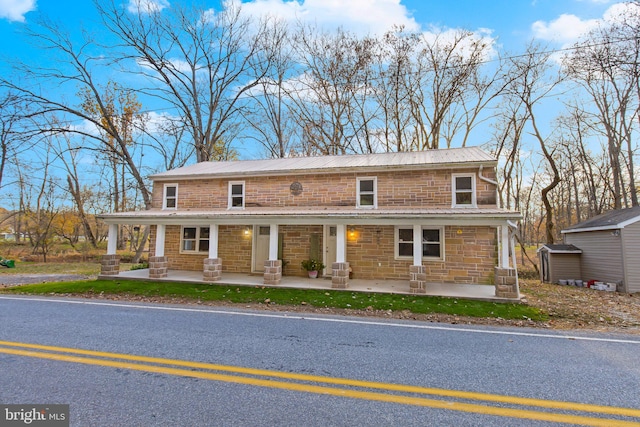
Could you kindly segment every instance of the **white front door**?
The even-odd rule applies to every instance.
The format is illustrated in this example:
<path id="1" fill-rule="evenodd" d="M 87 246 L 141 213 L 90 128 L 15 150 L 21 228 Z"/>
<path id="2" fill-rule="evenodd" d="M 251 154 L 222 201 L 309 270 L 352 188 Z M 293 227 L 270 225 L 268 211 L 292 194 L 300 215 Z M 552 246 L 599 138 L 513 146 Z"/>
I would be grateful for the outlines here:
<path id="1" fill-rule="evenodd" d="M 323 238 L 325 249 L 324 254 L 324 258 L 323 262 L 326 267 L 323 273 L 326 276 L 332 276 L 332 264 L 336 262 L 337 234 L 337 228 L 335 225 L 327 226 L 325 224 L 324 229 L 324 240 Z"/>
<path id="2" fill-rule="evenodd" d="M 253 252 L 254 256 L 253 272 L 264 272 L 264 264 L 269 258 L 270 227 L 267 225 L 259 225 L 254 227 L 254 248 Z"/>

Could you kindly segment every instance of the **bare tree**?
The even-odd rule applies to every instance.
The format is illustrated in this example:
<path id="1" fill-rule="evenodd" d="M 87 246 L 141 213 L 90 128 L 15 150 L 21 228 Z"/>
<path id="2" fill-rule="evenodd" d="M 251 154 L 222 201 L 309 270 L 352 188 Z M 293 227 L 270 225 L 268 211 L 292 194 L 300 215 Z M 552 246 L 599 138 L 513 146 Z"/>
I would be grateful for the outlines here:
<path id="1" fill-rule="evenodd" d="M 166 11 L 145 9 L 145 2 L 138 2 L 138 14 L 132 14 L 115 1 L 103 2 L 95 1 L 96 6 L 107 29 L 120 40 L 120 62 L 127 71 L 143 75 L 152 86 L 137 89 L 142 93 L 154 97 L 178 112 L 195 149 L 197 162 L 229 158 L 229 142 L 232 138 L 243 96 L 260 82 L 267 72 L 272 58 L 258 53 L 269 51 L 269 21 L 256 23 L 241 14 L 240 2 L 227 2 L 223 10 L 215 13 L 199 9 L 188 9 L 175 6 Z"/>
<path id="2" fill-rule="evenodd" d="M 522 118 L 526 120 L 530 129 L 529 133 L 536 140 L 549 169 L 550 181 L 541 191 L 541 198 L 544 208 L 546 231 L 546 243 L 553 243 L 555 239 L 555 231 L 554 212 L 549 193 L 562 181 L 554 157 L 553 148 L 550 148 L 548 137 L 544 135 L 539 125 L 537 112 L 540 104 L 558 86 L 560 79 L 552 76 L 551 70 L 550 53 L 543 51 L 540 46 L 530 44 L 525 55 L 510 58 L 511 65 L 510 74 L 514 76 L 508 88 L 510 96 L 514 96 L 521 101 L 524 112 Z"/>
<path id="3" fill-rule="evenodd" d="M 568 76 L 579 83 L 590 97 L 595 109 L 593 116 L 607 142 L 607 151 L 612 175 L 613 209 L 625 207 L 639 205 L 635 179 L 634 159 L 638 145 L 632 140 L 640 115 L 640 73 L 639 69 L 640 49 L 640 3 L 627 3 L 626 13 L 600 25 L 587 34 L 564 59 L 564 69 Z"/>

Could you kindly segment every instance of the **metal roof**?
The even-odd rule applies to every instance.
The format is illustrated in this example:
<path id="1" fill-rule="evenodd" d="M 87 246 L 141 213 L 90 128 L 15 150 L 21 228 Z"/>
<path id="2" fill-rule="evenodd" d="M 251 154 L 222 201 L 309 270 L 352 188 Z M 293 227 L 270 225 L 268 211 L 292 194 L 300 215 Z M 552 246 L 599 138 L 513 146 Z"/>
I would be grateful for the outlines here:
<path id="1" fill-rule="evenodd" d="M 570 254 L 582 253 L 582 250 L 572 244 L 545 244 L 536 251 L 539 252 L 546 249 L 550 253 L 572 253 Z"/>
<path id="2" fill-rule="evenodd" d="M 640 220 L 640 206 L 630 208 L 611 211 L 597 216 L 562 230 L 562 233 L 572 233 L 586 231 L 595 231 L 615 229 L 619 229 L 636 222 Z"/>
<path id="3" fill-rule="evenodd" d="M 399 152 L 353 155 L 281 158 L 275 159 L 203 162 L 152 175 L 151 179 L 158 180 L 215 177 L 253 176 L 260 175 L 279 175 L 291 173 L 324 173 L 333 172 L 337 169 L 342 171 L 349 170 L 379 170 L 405 168 L 434 167 L 449 167 L 474 165 L 496 165 L 497 161 L 493 156 L 477 147 L 458 148 L 407 152 Z"/>
<path id="4" fill-rule="evenodd" d="M 129 212 L 111 213 L 98 215 L 108 223 L 127 223 L 131 224 L 154 223 L 166 223 L 183 224 L 187 221 L 194 221 L 205 224 L 209 221 L 221 223 L 239 223 L 243 224 L 271 220 L 283 220 L 289 223 L 293 220 L 302 223 L 319 220 L 323 223 L 334 221 L 340 222 L 359 223 L 365 222 L 380 223 L 388 222 L 395 225 L 401 220 L 410 219 L 414 221 L 436 220 L 444 222 L 466 220 L 503 221 L 510 220 L 517 220 L 521 218 L 521 213 L 497 208 L 467 208 L 463 209 L 447 208 L 404 208 L 360 209 L 353 207 L 300 207 L 292 208 L 282 207 L 280 208 L 253 208 L 241 210 L 225 209 L 204 210 L 200 209 L 178 210 L 165 210 L 155 209 Z"/>

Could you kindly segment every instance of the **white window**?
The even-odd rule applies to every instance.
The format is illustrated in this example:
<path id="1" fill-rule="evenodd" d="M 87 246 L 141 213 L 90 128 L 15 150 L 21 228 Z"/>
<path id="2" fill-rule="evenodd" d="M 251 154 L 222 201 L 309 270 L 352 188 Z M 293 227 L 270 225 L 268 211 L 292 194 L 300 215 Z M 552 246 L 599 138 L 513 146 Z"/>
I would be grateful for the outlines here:
<path id="1" fill-rule="evenodd" d="M 422 256 L 423 260 L 436 260 L 440 261 L 444 260 L 444 231 L 443 227 L 423 227 L 421 231 L 422 239 Z M 413 259 L 414 238 L 412 226 L 398 226 L 395 230 L 395 255 L 397 259 Z"/>
<path id="2" fill-rule="evenodd" d="M 377 208 L 377 177 L 358 177 L 357 180 L 357 207 L 362 208 Z"/>
<path id="3" fill-rule="evenodd" d="M 209 249 L 210 229 L 209 227 L 183 227 L 181 235 L 181 253 L 208 253 Z"/>
<path id="4" fill-rule="evenodd" d="M 178 185 L 179 184 L 165 184 L 163 192 L 163 209 L 177 209 Z"/>
<path id="5" fill-rule="evenodd" d="M 243 209 L 245 205 L 245 185 L 244 181 L 230 181 L 229 184 L 229 190 L 228 209 Z"/>
<path id="6" fill-rule="evenodd" d="M 475 175 L 471 174 L 454 174 L 452 177 L 452 207 L 476 207 Z"/>

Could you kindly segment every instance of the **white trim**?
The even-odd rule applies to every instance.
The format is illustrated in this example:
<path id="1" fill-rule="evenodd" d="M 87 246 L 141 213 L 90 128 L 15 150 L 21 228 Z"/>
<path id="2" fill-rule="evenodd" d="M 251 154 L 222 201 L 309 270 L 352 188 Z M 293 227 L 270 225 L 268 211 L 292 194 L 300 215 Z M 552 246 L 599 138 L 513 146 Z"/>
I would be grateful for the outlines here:
<path id="1" fill-rule="evenodd" d="M 178 184 L 176 183 L 166 183 L 163 187 L 162 209 L 165 210 L 177 210 L 178 206 Z M 171 187 L 175 187 L 175 196 L 171 198 L 175 199 L 174 200 L 174 207 L 168 207 L 167 204 L 168 197 L 167 196 L 167 189 Z"/>
<path id="2" fill-rule="evenodd" d="M 365 177 L 356 177 L 356 207 L 362 209 L 377 209 L 377 194 L 378 196 L 377 187 L 377 176 L 367 176 Z M 363 181 L 373 181 L 373 192 L 372 190 L 373 198 L 373 205 L 363 205 L 359 202 L 361 202 L 361 194 L 365 195 L 370 194 L 369 192 L 361 193 L 360 188 L 360 183 Z"/>
<path id="3" fill-rule="evenodd" d="M 476 185 L 476 174 L 462 173 L 456 173 L 452 175 L 451 193 L 452 197 L 452 208 L 477 208 Z M 456 182 L 456 178 L 471 178 L 471 204 L 457 204 L 456 201 L 457 187 Z M 468 190 L 464 190 L 465 194 Z"/>
<path id="4" fill-rule="evenodd" d="M 241 209 L 245 209 L 246 191 L 245 181 L 229 181 L 228 186 L 228 209 L 235 209 L 233 210 Z M 233 206 L 233 197 L 240 197 L 240 196 L 232 194 L 232 187 L 235 185 L 242 185 L 242 191 L 241 195 L 242 199 L 242 206 Z"/>
<path id="5" fill-rule="evenodd" d="M 420 227 L 420 234 L 425 230 L 439 230 L 440 242 L 428 242 L 431 243 L 439 243 L 440 247 L 440 257 L 434 257 L 422 256 L 422 261 L 445 262 L 445 243 L 444 226 L 429 226 L 422 224 L 413 224 L 408 226 L 398 225 L 394 226 L 394 260 L 402 260 L 413 261 L 415 265 L 420 265 L 423 263 L 415 264 L 416 260 L 414 256 L 415 254 L 415 249 L 414 250 L 414 254 L 410 256 L 403 256 L 399 255 L 399 230 L 404 229 L 411 230 L 413 236 L 415 236 L 415 227 Z M 423 242 L 415 243 L 415 237 L 411 243 L 414 248 L 419 244 L 421 252 Z"/>

